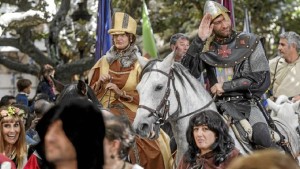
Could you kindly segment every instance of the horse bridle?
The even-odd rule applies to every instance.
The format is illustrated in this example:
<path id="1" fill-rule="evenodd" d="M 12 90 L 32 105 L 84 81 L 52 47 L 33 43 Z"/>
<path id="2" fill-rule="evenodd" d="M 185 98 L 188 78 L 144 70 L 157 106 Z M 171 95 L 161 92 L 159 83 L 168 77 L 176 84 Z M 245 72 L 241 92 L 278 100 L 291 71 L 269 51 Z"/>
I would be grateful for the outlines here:
<path id="1" fill-rule="evenodd" d="M 164 96 L 160 103 L 155 110 L 151 108 L 144 105 L 140 105 L 137 107 L 142 108 L 148 110 L 151 114 L 150 113 L 148 117 L 149 117 L 153 116 L 158 118 L 155 124 L 159 124 L 162 125 L 166 121 L 167 115 L 170 116 L 169 112 L 169 108 L 170 104 L 168 98 L 170 94 L 170 86 L 171 80 L 173 86 L 177 102 L 178 102 L 178 106 L 176 112 L 175 110 L 174 114 L 177 114 L 177 117 L 176 118 L 172 118 L 172 121 L 177 121 L 184 118 L 201 111 L 207 108 L 215 101 L 216 95 L 213 96 L 212 100 L 211 100 L 201 108 L 182 116 L 178 116 L 178 113 L 181 112 L 181 103 L 179 93 L 176 88 L 175 84 L 175 80 L 173 70 L 173 68 L 171 68 L 169 74 L 166 73 L 158 69 L 150 69 L 150 72 L 153 71 L 159 72 L 168 77 L 167 88 Z M 160 112 L 163 107 L 164 107 L 164 111 L 162 115 L 161 114 Z"/>
<path id="2" fill-rule="evenodd" d="M 172 114 L 177 114 L 177 116 L 176 118 L 172 118 L 172 121 L 177 121 L 184 118 L 201 111 L 210 106 L 214 101 L 216 97 L 216 95 L 214 95 L 213 99 L 210 101 L 205 105 L 199 109 L 196 110 L 185 115 L 178 117 L 178 113 L 181 112 L 182 106 L 181 108 L 181 103 L 179 93 L 175 85 L 175 79 L 174 75 L 173 68 L 171 68 L 169 74 L 166 73 L 158 69 L 150 69 L 150 71 L 148 72 L 154 71 L 158 72 L 168 77 L 167 87 L 164 96 L 155 110 L 147 106 L 143 105 L 139 105 L 138 108 L 142 108 L 148 110 L 151 114 L 150 113 L 148 117 L 149 117 L 153 116 L 158 118 L 155 124 L 158 124 L 163 125 L 167 118 L 167 115 L 170 116 L 169 111 L 170 103 L 168 99 L 170 94 L 170 88 L 171 80 L 173 86 L 177 102 L 178 102 L 178 106 L 176 111 Z M 163 113 L 160 113 L 163 106 L 164 108 Z"/>
<path id="3" fill-rule="evenodd" d="M 181 111 L 181 103 L 179 93 L 176 88 L 175 85 L 175 80 L 173 70 L 173 68 L 171 68 L 169 74 L 158 69 L 150 69 L 150 73 L 151 71 L 155 71 L 158 72 L 168 77 L 167 87 L 163 98 L 162 99 L 156 109 L 153 109 L 147 106 L 143 105 L 140 105 L 137 107 L 142 108 L 148 110 L 150 113 L 148 117 L 149 117 L 153 116 L 158 118 L 155 124 L 158 124 L 163 125 L 167 118 L 167 115 L 170 116 L 169 111 L 170 103 L 169 99 L 170 93 L 171 87 L 170 89 L 171 82 L 172 80 L 172 83 L 174 90 L 177 102 L 178 102 L 178 107 L 176 111 L 174 112 L 176 113 Z M 161 113 L 161 111 L 163 108 L 163 113 Z"/>

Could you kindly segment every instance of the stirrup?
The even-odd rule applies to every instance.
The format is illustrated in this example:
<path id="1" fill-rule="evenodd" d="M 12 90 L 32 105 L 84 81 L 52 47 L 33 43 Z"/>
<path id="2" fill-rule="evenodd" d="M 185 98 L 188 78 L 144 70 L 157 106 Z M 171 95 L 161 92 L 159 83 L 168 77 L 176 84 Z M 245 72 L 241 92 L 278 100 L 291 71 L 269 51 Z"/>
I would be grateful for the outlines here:
<path id="1" fill-rule="evenodd" d="M 271 136 L 272 142 L 279 143 L 280 145 L 280 137 L 278 133 L 273 130 L 271 130 Z"/>
<path id="2" fill-rule="evenodd" d="M 246 119 L 243 119 L 239 121 L 239 122 L 247 134 L 248 139 L 251 141 L 252 141 L 253 130 L 250 124 Z"/>

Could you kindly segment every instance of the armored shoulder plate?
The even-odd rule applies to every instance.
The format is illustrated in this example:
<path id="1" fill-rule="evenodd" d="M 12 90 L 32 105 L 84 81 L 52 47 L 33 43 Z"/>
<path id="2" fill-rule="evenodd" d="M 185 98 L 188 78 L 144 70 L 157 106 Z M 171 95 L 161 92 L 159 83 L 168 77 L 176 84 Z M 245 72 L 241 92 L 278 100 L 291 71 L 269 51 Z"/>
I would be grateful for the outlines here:
<path id="1" fill-rule="evenodd" d="M 259 42 L 259 38 L 257 35 L 246 33 L 241 33 L 237 35 L 235 39 L 226 44 L 217 44 L 219 43 L 213 41 L 210 45 L 209 50 L 206 52 L 201 53 L 200 57 L 203 61 L 212 66 L 217 67 L 232 67 L 240 63 L 249 57 L 253 52 L 257 46 Z"/>

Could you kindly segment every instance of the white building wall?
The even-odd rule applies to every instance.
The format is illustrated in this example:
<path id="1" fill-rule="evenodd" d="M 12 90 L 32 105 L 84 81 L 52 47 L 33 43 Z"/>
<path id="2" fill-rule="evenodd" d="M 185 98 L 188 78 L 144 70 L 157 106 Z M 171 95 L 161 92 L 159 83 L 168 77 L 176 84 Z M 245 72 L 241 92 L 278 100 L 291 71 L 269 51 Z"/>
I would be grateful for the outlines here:
<path id="1" fill-rule="evenodd" d="M 19 93 L 18 92 L 16 84 L 19 78 L 25 78 L 31 80 L 32 84 L 31 92 L 29 96 L 29 99 L 31 99 L 35 96 L 36 92 L 37 84 L 38 86 L 39 81 L 37 77 L 29 74 L 19 73 L 0 73 L 0 98 L 4 96 L 5 95 L 11 95 L 15 96 Z"/>

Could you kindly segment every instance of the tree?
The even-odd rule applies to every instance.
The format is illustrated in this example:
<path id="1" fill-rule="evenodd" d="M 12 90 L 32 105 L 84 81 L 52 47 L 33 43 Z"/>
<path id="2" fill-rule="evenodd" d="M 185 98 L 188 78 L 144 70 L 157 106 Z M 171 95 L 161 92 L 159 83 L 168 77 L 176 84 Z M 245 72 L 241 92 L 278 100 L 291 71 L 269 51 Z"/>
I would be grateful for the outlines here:
<path id="1" fill-rule="evenodd" d="M 0 54 L 0 62 L 8 68 L 22 72 L 37 75 L 41 66 L 47 63 L 53 65 L 56 69 L 56 78 L 62 81 L 69 82 L 74 74 L 81 74 L 92 67 L 95 62 L 93 54 L 91 51 L 95 42 L 96 15 L 98 0 L 84 0 L 83 3 L 87 5 L 92 18 L 89 23 L 75 24 L 71 18 L 71 14 L 77 9 L 74 0 L 38 0 L 34 1 L 22 0 L 17 1 L 5 0 L 0 1 L 0 7 L 5 4 L 15 5 L 18 12 L 12 11 L 11 13 L 0 16 L 0 29 L 5 27 L 5 32 L 12 32 L 13 38 L 0 37 L 0 46 L 14 46 L 34 60 L 34 64 L 23 64 L 13 60 Z M 283 29 L 287 31 L 296 31 L 300 30 L 300 9 L 298 6 L 300 0 L 269 0 L 263 1 L 241 0 L 234 0 L 234 8 L 236 27 L 237 30 L 242 30 L 244 17 L 244 9 L 247 8 L 251 17 L 251 26 L 252 32 L 266 38 L 266 42 L 265 46 L 268 57 L 272 57 L 276 51 L 278 36 Z M 203 15 L 203 9 L 205 1 L 201 0 L 146 0 L 152 27 L 157 38 L 157 42 L 161 44 L 158 49 L 160 53 L 161 58 L 166 55 L 170 51 L 168 42 L 171 35 L 178 32 L 182 32 L 188 34 L 191 38 L 195 36 L 200 22 Z M 141 42 L 141 33 L 142 1 L 132 0 L 112 0 L 112 6 L 114 11 L 120 11 L 128 13 L 136 19 L 138 23 L 138 28 L 137 32 L 138 38 L 137 43 Z M 46 39 L 47 52 L 45 53 L 39 50 L 34 44 L 35 39 Z M 37 31 L 37 27 L 43 24 L 49 28 L 49 32 L 41 31 Z M 57 5 L 57 9 L 50 8 Z M 80 53 L 78 49 L 81 49 L 82 55 Z M 32 2 L 38 2 L 36 5 Z"/>
<path id="2" fill-rule="evenodd" d="M 15 32 L 11 38 L 0 38 L 0 46 L 12 46 L 20 50 L 20 52 L 27 54 L 30 58 L 34 60 L 34 64 L 24 64 L 0 54 L 0 60 L 2 64 L 9 68 L 20 72 L 27 73 L 38 76 L 40 67 L 45 64 L 49 64 L 55 67 L 56 71 L 56 78 L 61 81 L 70 82 L 71 78 L 74 74 L 81 74 L 85 71 L 91 68 L 94 63 L 94 59 L 88 50 L 85 51 L 82 58 L 80 58 L 79 53 L 76 48 L 72 48 L 78 36 L 71 39 L 66 33 L 62 35 L 62 31 L 67 32 L 70 30 L 70 20 L 71 22 L 70 14 L 71 0 L 63 0 L 55 3 L 54 0 L 40 0 L 38 4 L 34 4 L 26 0 L 20 0 L 18 4 L 13 1 L 5 1 L 0 4 L 7 3 L 11 5 L 17 5 L 19 11 L 24 11 L 22 12 L 17 12 L 7 13 L 1 16 L 0 19 L 1 29 L 5 28 L 4 31 Z M 47 53 L 42 52 L 34 45 L 34 41 L 41 38 L 46 40 L 46 45 L 48 49 Z M 87 33 L 77 32 L 82 39 L 77 43 L 78 47 L 82 41 L 94 43 L 94 37 L 87 37 Z M 42 32 L 35 29 L 37 27 L 42 24 L 46 24 L 49 28 L 49 32 Z M 56 13 L 56 5 L 60 6 Z M 86 45 L 87 48 L 91 46 Z"/>

